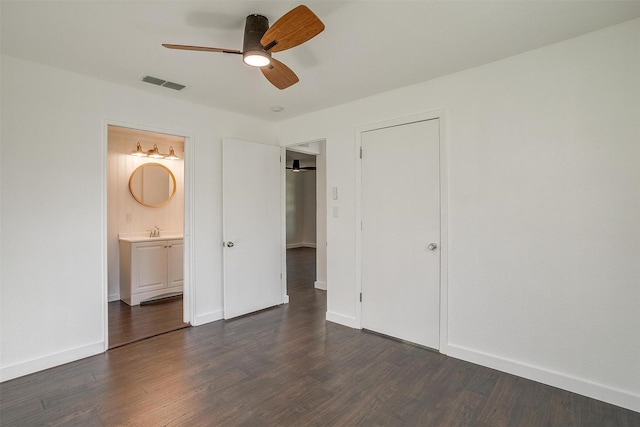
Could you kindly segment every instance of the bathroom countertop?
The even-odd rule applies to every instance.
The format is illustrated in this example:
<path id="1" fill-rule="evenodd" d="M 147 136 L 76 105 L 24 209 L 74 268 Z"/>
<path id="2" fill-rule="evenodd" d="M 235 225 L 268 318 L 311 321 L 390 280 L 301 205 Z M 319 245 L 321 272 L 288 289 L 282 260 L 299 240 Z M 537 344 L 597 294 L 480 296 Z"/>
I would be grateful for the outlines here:
<path id="1" fill-rule="evenodd" d="M 146 242 L 154 241 L 158 240 L 162 241 L 163 240 L 180 240 L 184 238 L 183 234 L 174 233 L 170 233 L 162 234 L 157 237 L 151 237 L 147 234 L 148 235 L 131 235 L 119 234 L 119 241 L 126 241 L 131 243 Z"/>

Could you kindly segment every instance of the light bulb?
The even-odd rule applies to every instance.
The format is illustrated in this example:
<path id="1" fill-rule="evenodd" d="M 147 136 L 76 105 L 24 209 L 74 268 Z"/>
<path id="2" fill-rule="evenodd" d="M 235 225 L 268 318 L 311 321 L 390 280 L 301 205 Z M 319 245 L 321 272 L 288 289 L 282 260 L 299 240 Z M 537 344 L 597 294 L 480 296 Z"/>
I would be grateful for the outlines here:
<path id="1" fill-rule="evenodd" d="M 270 59 L 269 55 L 265 52 L 261 51 L 252 51 L 243 53 L 243 61 L 248 65 L 256 67 L 263 67 L 270 64 Z"/>

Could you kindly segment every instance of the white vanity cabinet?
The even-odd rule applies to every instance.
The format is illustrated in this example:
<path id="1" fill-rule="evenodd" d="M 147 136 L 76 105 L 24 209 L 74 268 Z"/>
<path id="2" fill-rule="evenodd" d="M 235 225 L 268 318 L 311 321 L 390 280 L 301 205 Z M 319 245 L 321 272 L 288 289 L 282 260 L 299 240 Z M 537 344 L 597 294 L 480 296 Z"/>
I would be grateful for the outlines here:
<path id="1" fill-rule="evenodd" d="M 183 252 L 184 244 L 182 239 L 170 239 L 154 238 L 149 240 L 135 239 L 120 239 L 120 299 L 130 305 L 137 305 L 145 299 L 165 294 L 183 292 Z"/>

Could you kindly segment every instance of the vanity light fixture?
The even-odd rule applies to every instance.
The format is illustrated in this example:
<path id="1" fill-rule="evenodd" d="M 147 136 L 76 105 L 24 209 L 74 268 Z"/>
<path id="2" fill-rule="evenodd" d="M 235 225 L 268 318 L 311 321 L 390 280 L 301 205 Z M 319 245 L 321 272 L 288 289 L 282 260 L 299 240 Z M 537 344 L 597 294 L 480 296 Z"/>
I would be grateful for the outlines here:
<path id="1" fill-rule="evenodd" d="M 140 157 L 147 157 L 148 155 L 147 153 L 142 150 L 141 145 L 138 141 L 136 149 L 131 152 L 132 157 L 133 156 Z"/>
<path id="2" fill-rule="evenodd" d="M 153 148 L 149 150 L 142 150 L 140 142 L 138 142 L 135 151 L 134 149 L 131 153 L 132 156 L 141 157 L 150 157 L 156 159 L 180 160 L 180 158 L 176 155 L 174 150 L 172 146 L 170 146 L 170 150 L 169 154 L 164 154 L 160 153 L 158 149 L 157 144 L 154 144 Z"/>
<path id="3" fill-rule="evenodd" d="M 165 158 L 165 159 L 172 160 L 179 160 L 180 158 L 175 154 L 174 149 L 171 145 L 169 148 L 169 153 Z"/>
<path id="4" fill-rule="evenodd" d="M 166 156 L 160 153 L 159 153 L 157 145 L 155 143 L 153 149 L 149 150 L 148 154 L 148 158 L 149 157 L 157 159 L 165 158 Z"/>

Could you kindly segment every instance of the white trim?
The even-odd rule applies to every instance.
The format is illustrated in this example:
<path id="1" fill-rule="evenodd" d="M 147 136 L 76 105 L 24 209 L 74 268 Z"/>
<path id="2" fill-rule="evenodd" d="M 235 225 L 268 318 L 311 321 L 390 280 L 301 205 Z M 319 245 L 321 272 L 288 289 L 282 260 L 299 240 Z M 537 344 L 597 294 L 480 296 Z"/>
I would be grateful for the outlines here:
<path id="1" fill-rule="evenodd" d="M 102 265 L 101 272 L 102 281 L 101 286 L 101 302 L 102 334 L 101 341 L 102 347 L 101 352 L 107 351 L 108 347 L 108 304 L 110 300 L 108 286 L 108 191 L 108 173 L 107 169 L 108 155 L 108 127 L 111 123 L 107 121 L 103 121 L 102 126 L 103 131 L 101 157 L 102 155 L 101 168 L 101 189 L 102 193 L 101 198 L 102 202 L 101 211 L 102 212 L 101 219 L 101 261 Z"/>
<path id="2" fill-rule="evenodd" d="M 326 320 L 335 323 L 343 325 L 352 328 L 360 329 L 356 326 L 357 322 L 355 318 L 332 312 L 326 311 Z"/>
<path id="3" fill-rule="evenodd" d="M 320 281 L 314 281 L 314 285 L 315 289 L 324 290 L 326 291 L 327 290 L 327 286 L 326 282 Z"/>
<path id="4" fill-rule="evenodd" d="M 280 203 L 281 225 L 280 223 L 281 231 L 281 278 L 282 300 L 283 304 L 289 304 L 289 299 L 287 287 L 287 258 L 286 251 L 289 247 L 286 242 L 286 168 L 285 170 L 286 151 L 286 147 L 280 147 L 280 169 L 281 173 L 280 178 Z"/>
<path id="5" fill-rule="evenodd" d="M 197 315 L 191 323 L 194 326 L 198 326 L 223 319 L 223 310 L 219 309 L 212 312 L 206 313 L 201 315 Z"/>
<path id="6" fill-rule="evenodd" d="M 437 113 L 439 121 L 440 143 L 440 214 L 440 309 L 440 349 L 444 348 L 448 342 L 448 254 L 449 250 L 448 245 L 448 219 L 449 215 L 448 206 L 449 183 L 448 176 L 449 167 L 448 162 L 448 123 L 447 110 L 443 108 L 434 112 Z"/>
<path id="7" fill-rule="evenodd" d="M 183 321 L 193 324 L 196 320 L 196 315 L 195 311 L 196 303 L 196 288 L 194 254 L 195 254 L 194 241 L 195 212 L 194 197 L 193 198 L 195 181 L 194 177 L 193 144 L 193 138 L 189 136 L 184 136 L 184 159 L 183 186 L 184 201 L 183 230 L 184 254 L 183 299 Z"/>
<path id="8" fill-rule="evenodd" d="M 103 353 L 106 344 L 103 340 L 94 343 L 33 359 L 0 368 L 0 382 L 9 380 L 71 362 L 98 354 Z"/>
<path id="9" fill-rule="evenodd" d="M 636 411 L 640 412 L 640 394 L 636 394 L 626 391 L 609 387 L 605 385 L 592 382 L 573 376 L 536 366 L 527 364 L 498 356 L 451 344 L 447 344 L 441 348 L 441 352 L 449 356 L 518 376 L 582 395 Z"/>
<path id="10" fill-rule="evenodd" d="M 446 109 L 442 108 L 427 112 L 360 126 L 355 129 L 355 164 L 354 168 L 356 177 L 355 192 L 356 197 L 355 204 L 355 279 L 356 283 L 354 296 L 355 304 L 355 328 L 362 329 L 362 304 L 359 297 L 362 290 L 362 233 L 361 229 L 362 213 L 361 199 L 362 195 L 362 172 L 360 154 L 360 150 L 362 146 L 362 133 L 368 131 L 407 124 L 422 121 L 439 119 L 440 183 L 440 298 L 439 343 L 440 349 L 444 348 L 448 338 L 448 313 L 447 309 L 448 281 L 448 171 L 447 155 L 448 151 Z"/>

